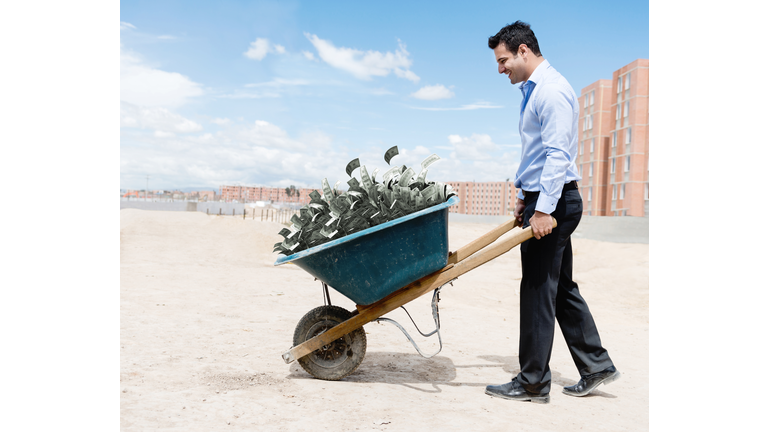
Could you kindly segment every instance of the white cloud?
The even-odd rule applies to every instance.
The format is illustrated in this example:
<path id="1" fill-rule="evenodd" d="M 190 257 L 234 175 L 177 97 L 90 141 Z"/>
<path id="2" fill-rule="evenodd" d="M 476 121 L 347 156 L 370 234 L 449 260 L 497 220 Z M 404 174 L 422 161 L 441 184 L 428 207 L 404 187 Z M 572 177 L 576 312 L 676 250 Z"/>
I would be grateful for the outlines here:
<path id="1" fill-rule="evenodd" d="M 151 129 L 156 131 L 156 136 L 160 137 L 164 137 L 169 135 L 158 135 L 157 132 L 164 133 L 184 133 L 197 132 L 203 129 L 201 125 L 178 114 L 172 112 L 165 108 L 159 107 L 142 107 L 125 102 L 121 102 L 121 106 L 120 119 L 122 128 L 132 128 Z"/>
<path id="2" fill-rule="evenodd" d="M 430 107 L 416 107 L 412 106 L 409 108 L 415 109 L 433 111 L 451 111 L 468 110 L 485 109 L 489 109 L 504 108 L 503 106 L 493 105 L 489 103 L 481 102 L 479 103 L 463 105 L 459 107 L 446 107 L 442 108 Z"/>
<path id="3" fill-rule="evenodd" d="M 136 27 L 129 23 L 120 21 L 120 30 L 136 29 Z"/>
<path id="4" fill-rule="evenodd" d="M 313 53 L 306 51 L 302 51 L 302 53 L 308 60 L 315 61 L 316 59 L 316 58 Z"/>
<path id="5" fill-rule="evenodd" d="M 409 69 L 412 63 L 404 44 L 398 40 L 399 46 L 395 53 L 390 52 L 382 53 L 378 51 L 369 50 L 365 52 L 355 49 L 335 46 L 329 41 L 321 39 L 315 35 L 305 33 L 305 35 L 317 50 L 320 58 L 333 67 L 349 72 L 358 79 L 371 80 L 373 76 L 386 76 L 393 72 L 396 76 L 417 82 L 421 79 Z"/>
<path id="6" fill-rule="evenodd" d="M 232 122 L 230 119 L 226 118 L 214 118 L 211 122 L 218 125 L 223 126 L 231 124 Z"/>
<path id="7" fill-rule="evenodd" d="M 319 130 L 303 132 L 293 136 L 276 124 L 260 120 L 246 125 L 234 124 L 225 130 L 213 133 L 181 134 L 172 129 L 149 134 L 136 133 L 134 129 L 123 130 L 121 150 L 121 187 L 139 187 L 144 184 L 146 175 L 150 174 L 157 187 L 208 187 L 216 189 L 225 184 L 265 185 L 283 188 L 291 184 L 301 187 L 320 188 L 322 179 L 326 177 L 332 186 L 337 180 L 342 180 L 342 188 L 349 178 L 343 170 L 349 161 L 358 157 L 370 174 L 378 167 L 378 178 L 392 166 L 404 164 L 418 170 L 420 163 L 433 152 L 442 158 L 430 166 L 427 175 L 428 181 L 501 181 L 507 178 L 513 178 L 519 162 L 519 149 L 508 149 L 512 143 L 496 144 L 489 134 L 476 133 L 466 136 L 452 133 L 442 145 L 418 146 L 412 148 L 400 147 L 390 167 L 383 161 L 383 153 L 393 144 L 389 143 L 368 146 L 363 150 L 349 151 L 331 135 Z M 359 170 L 353 174 L 359 179 Z"/>
<path id="8" fill-rule="evenodd" d="M 440 84 L 436 84 L 438 85 L 426 86 L 423 87 L 417 91 L 411 94 L 411 96 L 418 99 L 427 100 L 435 100 L 446 99 L 454 97 L 455 95 L 451 90 Z"/>
<path id="9" fill-rule="evenodd" d="M 474 133 L 469 136 L 454 134 L 447 136 L 449 146 L 437 145 L 420 153 L 418 158 L 408 162 L 397 161 L 398 164 L 405 163 L 409 165 L 418 163 L 429 154 L 433 152 L 443 159 L 430 166 L 427 179 L 434 181 L 502 181 L 508 178 L 513 178 L 519 163 L 519 151 L 503 151 L 504 148 L 513 147 L 509 145 L 499 145 L 494 142 L 490 135 Z"/>
<path id="10" fill-rule="evenodd" d="M 465 160 L 489 160 L 493 158 L 492 154 L 499 150 L 497 146 L 492 140 L 489 134 L 473 134 L 469 137 L 463 137 L 459 135 L 449 135 L 448 139 L 453 148 L 453 152 L 451 154 L 451 158 Z"/>
<path id="11" fill-rule="evenodd" d="M 291 86 L 302 86 L 311 84 L 309 81 L 301 79 L 292 79 L 276 78 L 271 81 L 259 83 L 252 83 L 244 85 L 248 88 L 257 87 L 266 87 L 277 88 Z"/>
<path id="12" fill-rule="evenodd" d="M 173 40 L 178 39 L 174 36 L 168 35 L 162 35 L 158 36 L 158 39 L 165 40 Z"/>
<path id="13" fill-rule="evenodd" d="M 286 131 L 274 124 L 260 120 L 243 127 L 236 127 L 215 133 L 172 136 L 168 133 L 137 134 L 129 130 L 125 132 L 121 149 L 121 185 L 125 187 L 144 184 L 143 180 L 148 173 L 159 187 L 170 187 L 205 186 L 217 189 L 222 184 L 258 184 L 283 187 L 292 184 L 302 187 L 320 188 L 322 178 L 328 177 L 332 185 L 337 180 L 349 180 L 344 171 L 347 162 L 355 157 L 333 148 L 333 137 L 321 131 L 313 131 L 300 134 L 298 139 L 289 135 Z"/>
<path id="14" fill-rule="evenodd" d="M 269 40 L 265 38 L 258 38 L 253 42 L 251 42 L 249 49 L 242 55 L 254 60 L 261 60 L 265 58 L 268 53 L 272 53 L 285 54 L 286 50 L 283 46 L 275 44 L 271 44 Z"/>
<path id="15" fill-rule="evenodd" d="M 186 103 L 188 99 L 204 94 L 200 84 L 194 82 L 182 74 L 174 72 L 168 72 L 147 66 L 137 55 L 121 51 L 120 92 L 120 100 L 136 105 L 145 106 L 177 107 Z"/>

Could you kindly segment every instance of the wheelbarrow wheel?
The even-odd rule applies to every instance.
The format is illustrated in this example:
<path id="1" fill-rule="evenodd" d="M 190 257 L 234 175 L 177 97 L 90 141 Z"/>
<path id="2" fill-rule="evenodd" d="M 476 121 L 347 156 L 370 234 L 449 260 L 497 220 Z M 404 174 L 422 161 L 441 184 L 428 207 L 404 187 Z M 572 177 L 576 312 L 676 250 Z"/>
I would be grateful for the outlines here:
<path id="1" fill-rule="evenodd" d="M 316 378 L 333 381 L 340 380 L 355 371 L 362 361 L 365 355 L 367 343 L 364 329 L 361 327 L 309 354 L 298 359 L 299 363 L 304 370 Z M 352 313 L 338 306 L 329 305 L 315 308 L 306 314 L 299 322 L 295 330 L 293 341 L 293 345 L 296 346 L 320 334 L 352 317 Z"/>

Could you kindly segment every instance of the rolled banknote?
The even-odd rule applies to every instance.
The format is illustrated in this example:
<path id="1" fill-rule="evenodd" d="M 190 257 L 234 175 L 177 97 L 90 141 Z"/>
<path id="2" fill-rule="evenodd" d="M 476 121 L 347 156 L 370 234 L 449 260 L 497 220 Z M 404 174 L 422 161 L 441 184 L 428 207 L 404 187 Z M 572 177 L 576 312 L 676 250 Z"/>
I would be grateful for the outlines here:
<path id="1" fill-rule="evenodd" d="M 347 164 L 346 169 L 346 173 L 351 177 L 354 170 L 360 167 L 360 163 L 359 158 L 355 158 Z"/>
<path id="2" fill-rule="evenodd" d="M 397 146 L 394 146 L 389 149 L 385 152 L 384 159 L 385 161 L 389 166 L 391 158 L 399 154 L 399 152 Z"/>
<path id="3" fill-rule="evenodd" d="M 402 186 L 407 186 L 409 182 L 414 175 L 415 173 L 413 169 L 412 168 L 408 168 L 400 175 L 399 184 Z"/>
<path id="4" fill-rule="evenodd" d="M 360 169 L 361 177 L 364 190 L 368 190 L 369 188 L 373 183 L 369 175 L 365 166 L 363 164 Z"/>
<path id="5" fill-rule="evenodd" d="M 324 198 L 326 202 L 330 203 L 330 202 L 334 197 L 333 193 L 328 182 L 327 178 L 322 179 L 322 187 L 324 195 L 323 198 Z"/>
<path id="6" fill-rule="evenodd" d="M 383 174 L 382 179 L 385 183 L 389 181 L 392 177 L 394 175 L 400 172 L 401 167 L 400 166 L 396 166 L 391 168 Z"/>
<path id="7" fill-rule="evenodd" d="M 440 160 L 440 157 L 435 154 L 431 154 L 433 155 L 428 156 L 425 160 L 421 162 L 422 171 L 425 170 L 432 164 L 438 160 Z"/>

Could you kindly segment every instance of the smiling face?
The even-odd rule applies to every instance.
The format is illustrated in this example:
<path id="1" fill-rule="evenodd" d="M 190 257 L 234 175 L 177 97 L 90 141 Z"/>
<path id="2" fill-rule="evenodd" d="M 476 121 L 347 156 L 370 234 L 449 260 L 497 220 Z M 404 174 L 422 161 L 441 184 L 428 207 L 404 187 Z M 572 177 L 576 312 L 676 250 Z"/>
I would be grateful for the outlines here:
<path id="1" fill-rule="evenodd" d="M 527 54 L 527 47 L 524 45 L 519 46 L 518 53 L 513 53 L 507 49 L 506 45 L 502 42 L 493 49 L 500 74 L 505 74 L 509 77 L 511 84 L 516 84 L 524 81 L 528 79 L 530 75 L 527 71 L 527 64 L 526 60 Z"/>

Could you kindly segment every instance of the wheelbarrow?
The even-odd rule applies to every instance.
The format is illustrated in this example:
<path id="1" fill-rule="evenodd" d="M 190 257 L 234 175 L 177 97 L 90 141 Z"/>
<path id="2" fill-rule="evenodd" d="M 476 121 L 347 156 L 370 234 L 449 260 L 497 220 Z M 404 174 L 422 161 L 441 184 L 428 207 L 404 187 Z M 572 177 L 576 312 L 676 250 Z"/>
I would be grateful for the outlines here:
<path id="1" fill-rule="evenodd" d="M 436 355 L 442 348 L 438 307 L 439 293 L 443 286 L 450 284 L 460 276 L 505 253 L 534 236 L 530 227 L 521 229 L 497 244 L 485 248 L 520 224 L 513 218 L 456 251 L 448 252 L 448 208 L 458 203 L 459 199 L 454 196 L 446 202 L 288 256 L 281 256 L 274 265 L 293 263 L 321 281 L 325 304 L 310 311 L 299 321 L 293 336 L 293 347 L 281 355 L 287 364 L 297 360 L 302 368 L 314 377 L 325 380 L 339 380 L 354 372 L 361 363 L 365 355 L 367 343 L 363 325 L 373 322 L 389 322 L 400 328 L 419 353 L 426 358 Z M 432 309 L 436 330 L 426 334 L 417 329 L 425 338 L 437 334 L 439 342 L 438 352 L 428 355 L 424 354 L 413 339 L 399 323 L 382 316 L 433 290 Z M 356 310 L 350 311 L 330 303 L 329 286 L 356 303 Z"/>

